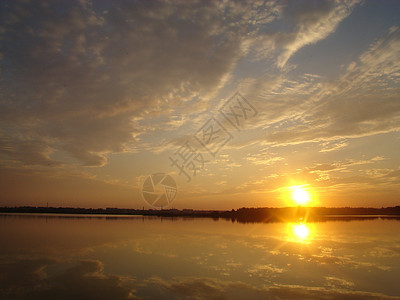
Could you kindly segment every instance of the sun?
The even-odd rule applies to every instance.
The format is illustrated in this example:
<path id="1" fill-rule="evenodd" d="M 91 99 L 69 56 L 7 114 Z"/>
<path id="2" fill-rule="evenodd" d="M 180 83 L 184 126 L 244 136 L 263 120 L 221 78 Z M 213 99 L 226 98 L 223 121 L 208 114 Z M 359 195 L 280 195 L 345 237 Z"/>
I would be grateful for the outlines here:
<path id="1" fill-rule="evenodd" d="M 292 187 L 292 197 L 296 204 L 299 205 L 304 205 L 310 202 L 311 200 L 310 194 L 309 193 L 304 187 L 300 186 L 296 186 Z"/>

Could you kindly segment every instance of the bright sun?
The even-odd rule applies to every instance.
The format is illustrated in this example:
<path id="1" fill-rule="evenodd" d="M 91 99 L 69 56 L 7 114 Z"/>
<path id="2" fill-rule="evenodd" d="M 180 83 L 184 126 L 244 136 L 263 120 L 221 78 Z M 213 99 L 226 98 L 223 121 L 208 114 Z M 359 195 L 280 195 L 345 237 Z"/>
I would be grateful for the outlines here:
<path id="1" fill-rule="evenodd" d="M 311 201 L 310 196 L 307 190 L 304 188 L 300 186 L 296 186 L 292 188 L 292 196 L 294 201 L 299 205 L 304 205 Z"/>

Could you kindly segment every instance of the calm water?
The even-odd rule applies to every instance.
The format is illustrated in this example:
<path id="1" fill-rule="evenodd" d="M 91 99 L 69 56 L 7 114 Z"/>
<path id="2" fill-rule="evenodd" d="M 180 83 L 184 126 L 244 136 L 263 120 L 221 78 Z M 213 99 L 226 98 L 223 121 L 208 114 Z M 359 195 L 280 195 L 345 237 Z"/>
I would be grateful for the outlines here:
<path id="1" fill-rule="evenodd" d="M 87 217 L 2 214 L 0 218 L 0 299 L 220 299 L 400 299 L 400 221 L 381 219 L 327 222 L 304 224 L 270 223 L 266 224 L 240 224 L 224 220 L 200 219 L 167 219 L 144 217 Z"/>

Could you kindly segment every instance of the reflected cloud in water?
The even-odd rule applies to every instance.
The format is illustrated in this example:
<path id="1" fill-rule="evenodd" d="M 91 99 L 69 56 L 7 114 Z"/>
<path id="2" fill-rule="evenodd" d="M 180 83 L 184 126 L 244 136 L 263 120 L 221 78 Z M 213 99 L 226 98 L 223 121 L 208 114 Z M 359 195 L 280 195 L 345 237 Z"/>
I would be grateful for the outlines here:
<path id="1" fill-rule="evenodd" d="M 400 237 L 392 234 L 400 230 L 400 222 L 378 219 L 348 222 L 333 222 L 311 223 L 307 222 L 242 224 L 208 219 L 169 219 L 133 217 L 108 219 L 95 217 L 53 218 L 1 216 L 0 234 L 7 243 L 0 244 L 0 298 L 41 299 L 69 299 L 73 298 L 102 299 L 168 298 L 233 299 L 297 298 L 322 299 L 398 299 L 400 292 L 397 279 L 400 275 Z"/>

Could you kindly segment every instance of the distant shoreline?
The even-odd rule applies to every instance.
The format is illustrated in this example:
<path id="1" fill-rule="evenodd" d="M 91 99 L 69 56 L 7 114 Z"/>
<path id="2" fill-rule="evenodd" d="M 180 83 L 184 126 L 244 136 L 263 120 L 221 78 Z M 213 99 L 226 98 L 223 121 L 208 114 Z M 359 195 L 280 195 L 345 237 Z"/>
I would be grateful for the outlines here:
<path id="1" fill-rule="evenodd" d="M 400 219 L 400 206 L 381 208 L 357 208 L 343 207 L 339 208 L 311 207 L 259 208 L 247 208 L 233 209 L 229 211 L 216 210 L 170 209 L 155 210 L 151 209 L 146 210 L 113 208 L 99 208 L 95 209 L 91 208 L 50 207 L 42 207 L 25 206 L 21 207 L 0 207 L 0 213 L 39 214 L 76 215 L 97 216 L 143 216 L 166 217 L 203 218 L 226 219 L 243 223 L 254 222 L 292 222 L 307 221 L 314 222 L 332 220 L 360 219 L 383 218 Z"/>

